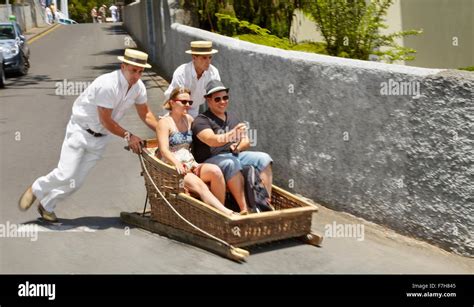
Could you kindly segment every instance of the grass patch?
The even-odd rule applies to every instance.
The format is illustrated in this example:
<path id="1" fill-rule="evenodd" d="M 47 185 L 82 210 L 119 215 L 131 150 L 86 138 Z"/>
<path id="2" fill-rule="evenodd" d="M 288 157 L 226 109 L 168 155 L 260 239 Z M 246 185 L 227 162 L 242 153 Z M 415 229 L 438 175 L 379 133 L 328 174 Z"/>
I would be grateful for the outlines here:
<path id="1" fill-rule="evenodd" d="M 323 54 L 327 54 L 325 47 L 325 43 L 313 42 L 308 42 L 297 44 L 293 44 L 287 39 L 279 38 L 272 35 L 268 35 L 264 36 L 253 34 L 244 34 L 242 35 L 238 35 L 233 37 L 235 38 L 257 44 L 288 50 L 307 52 Z"/>
<path id="2" fill-rule="evenodd" d="M 458 68 L 460 70 L 470 71 L 474 71 L 474 66 L 468 66 L 470 67 Z"/>

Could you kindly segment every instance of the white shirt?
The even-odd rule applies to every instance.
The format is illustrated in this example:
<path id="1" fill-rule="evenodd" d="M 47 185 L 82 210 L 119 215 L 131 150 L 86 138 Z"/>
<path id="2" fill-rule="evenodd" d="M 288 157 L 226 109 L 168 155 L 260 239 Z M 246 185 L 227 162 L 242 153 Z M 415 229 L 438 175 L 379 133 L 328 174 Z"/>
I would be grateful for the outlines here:
<path id="1" fill-rule="evenodd" d="M 194 119 L 198 114 L 200 105 L 205 103 L 205 88 L 210 80 L 220 80 L 220 76 L 217 68 L 212 65 L 209 66 L 208 70 L 204 71 L 200 79 L 197 78 L 197 74 L 192 61 L 188 63 L 180 65 L 174 72 L 172 81 L 165 93 L 165 99 L 169 99 L 172 90 L 178 87 L 185 87 L 191 90 L 191 99 L 193 100 L 193 104 L 188 112 Z"/>
<path id="2" fill-rule="evenodd" d="M 116 6 L 112 5 L 109 9 L 111 12 L 112 17 L 116 18 L 115 17 L 117 16 L 117 12 L 118 8 Z"/>
<path id="3" fill-rule="evenodd" d="M 78 124 L 85 129 L 89 128 L 95 132 L 106 134 L 110 133 L 100 122 L 97 108 L 98 106 L 110 109 L 113 109 L 111 118 L 118 122 L 123 116 L 126 110 L 134 104 L 143 104 L 147 102 L 146 88 L 143 82 L 140 80 L 136 83 L 128 90 L 128 83 L 120 69 L 116 71 L 102 75 L 95 79 L 76 100 L 73 106 L 71 120 Z"/>

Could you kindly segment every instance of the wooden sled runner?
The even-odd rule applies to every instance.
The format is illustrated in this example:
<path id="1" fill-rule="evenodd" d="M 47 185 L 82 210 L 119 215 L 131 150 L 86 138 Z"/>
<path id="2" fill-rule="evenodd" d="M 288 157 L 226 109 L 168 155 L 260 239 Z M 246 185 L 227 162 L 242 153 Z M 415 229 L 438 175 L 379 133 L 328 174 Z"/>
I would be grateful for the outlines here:
<path id="1" fill-rule="evenodd" d="M 242 216 L 228 216 L 209 205 L 183 192 L 183 175 L 179 175 L 173 167 L 166 164 L 154 156 L 157 145 L 157 140 L 147 140 L 143 149 L 140 159 L 151 209 L 147 214 L 121 212 L 121 219 L 125 222 L 174 239 L 200 247 L 236 261 L 242 261 L 249 256 L 249 252 L 241 247 L 290 238 L 299 238 L 305 243 L 317 246 L 321 245 L 323 238 L 319 235 L 311 232 L 312 214 L 318 211 L 317 207 L 274 185 L 272 191 L 272 201 L 275 211 L 250 214 Z"/>

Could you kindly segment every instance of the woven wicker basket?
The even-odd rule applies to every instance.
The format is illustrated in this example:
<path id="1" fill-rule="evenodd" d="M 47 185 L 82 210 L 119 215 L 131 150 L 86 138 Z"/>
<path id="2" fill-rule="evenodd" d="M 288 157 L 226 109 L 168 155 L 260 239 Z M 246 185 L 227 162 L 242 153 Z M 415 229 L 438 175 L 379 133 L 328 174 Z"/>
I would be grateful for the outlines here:
<path id="1" fill-rule="evenodd" d="M 276 211 L 258 213 L 242 216 L 227 216 L 216 209 L 184 193 L 183 184 L 183 176 L 178 174 L 174 168 L 166 164 L 154 156 L 157 144 L 155 140 L 148 140 L 147 145 L 142 154 L 144 164 L 154 182 L 172 206 L 185 218 L 196 226 L 217 237 L 235 246 L 246 246 L 266 242 L 301 236 L 309 234 L 311 230 L 312 214 L 318 210 L 317 206 L 313 205 L 280 188 L 273 186 L 272 195 L 272 203 Z M 151 219 L 172 227 L 205 237 L 205 235 L 185 222 L 165 203 L 156 190 L 145 173 L 145 183 L 151 207 Z"/>

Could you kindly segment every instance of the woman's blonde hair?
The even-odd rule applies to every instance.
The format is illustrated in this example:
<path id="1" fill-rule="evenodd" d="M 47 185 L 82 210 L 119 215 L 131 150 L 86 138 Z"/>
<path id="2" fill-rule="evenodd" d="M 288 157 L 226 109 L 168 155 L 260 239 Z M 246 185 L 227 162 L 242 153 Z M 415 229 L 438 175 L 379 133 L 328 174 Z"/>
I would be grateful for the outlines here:
<path id="1" fill-rule="evenodd" d="M 191 93 L 190 89 L 183 87 L 178 87 L 173 89 L 168 100 L 166 100 L 163 106 L 164 109 L 171 110 L 171 100 L 177 99 L 176 98 L 177 96 L 181 94 L 186 93 L 190 95 Z"/>

